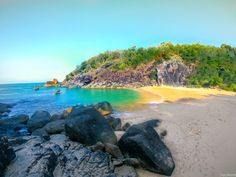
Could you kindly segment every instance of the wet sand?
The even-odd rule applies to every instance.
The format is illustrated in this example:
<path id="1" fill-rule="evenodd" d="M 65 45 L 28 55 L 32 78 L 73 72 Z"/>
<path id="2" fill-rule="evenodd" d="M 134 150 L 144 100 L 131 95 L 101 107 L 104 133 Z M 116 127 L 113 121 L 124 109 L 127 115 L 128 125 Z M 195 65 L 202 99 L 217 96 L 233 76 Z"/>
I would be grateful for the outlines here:
<path id="1" fill-rule="evenodd" d="M 172 175 L 174 177 L 211 177 L 232 176 L 236 176 L 236 127 L 236 96 L 225 96 L 219 95 L 217 96 L 208 96 L 208 98 L 195 100 L 191 99 L 186 99 L 180 98 L 183 100 L 172 103 L 150 104 L 138 110 L 130 112 L 122 113 L 119 115 L 122 119 L 123 122 L 129 122 L 133 124 L 152 119 L 161 119 L 162 121 L 161 125 L 155 129 L 159 132 L 167 129 L 167 135 L 164 140 L 164 141 L 171 151 L 176 164 L 176 167 Z M 160 177 L 160 175 L 141 170 L 137 170 L 140 177 Z M 174 101 L 172 99 L 168 101 Z"/>

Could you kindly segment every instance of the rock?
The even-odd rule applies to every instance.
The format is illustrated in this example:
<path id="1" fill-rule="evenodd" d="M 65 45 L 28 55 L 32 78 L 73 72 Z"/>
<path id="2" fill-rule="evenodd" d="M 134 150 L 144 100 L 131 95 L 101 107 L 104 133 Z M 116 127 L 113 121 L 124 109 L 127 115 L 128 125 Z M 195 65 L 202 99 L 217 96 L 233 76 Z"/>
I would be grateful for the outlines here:
<path id="1" fill-rule="evenodd" d="M 55 167 L 57 159 L 56 155 L 55 154 L 52 149 L 43 145 L 44 140 L 39 137 L 31 137 L 31 139 L 26 142 L 18 147 L 17 148 L 16 154 L 16 158 L 13 163 L 11 163 L 5 172 L 5 177 L 24 177 L 28 176 L 33 177 L 52 177 L 53 175 L 53 171 Z"/>
<path id="2" fill-rule="evenodd" d="M 0 115 L 2 116 L 10 112 L 12 107 L 15 105 L 11 104 L 8 104 L 0 103 Z"/>
<path id="3" fill-rule="evenodd" d="M 60 86 L 60 84 L 58 80 L 57 79 L 53 79 L 53 81 L 47 81 L 45 85 L 43 86 L 48 87 L 56 87 Z"/>
<path id="4" fill-rule="evenodd" d="M 115 144 L 105 143 L 105 151 L 107 152 L 114 157 L 120 159 L 124 157 L 118 146 L 114 145 Z"/>
<path id="5" fill-rule="evenodd" d="M 4 173 L 5 168 L 6 168 L 15 157 L 15 153 L 11 146 L 9 146 L 8 139 L 5 137 L 1 137 L 0 140 L 0 175 L 1 177 Z"/>
<path id="6" fill-rule="evenodd" d="M 125 160 L 124 158 L 124 163 L 127 165 L 135 167 L 138 167 L 140 164 L 139 160 L 135 158 L 126 158 Z"/>
<path id="7" fill-rule="evenodd" d="M 95 109 L 97 109 L 103 116 L 108 115 L 112 113 L 112 107 L 110 103 L 105 101 L 106 102 L 101 102 L 94 105 Z"/>
<path id="8" fill-rule="evenodd" d="M 7 124 L 3 125 L 0 125 L 0 136 L 6 136 L 11 137 L 24 136 L 29 134 L 29 131 L 28 133 L 26 125 L 22 124 Z"/>
<path id="9" fill-rule="evenodd" d="M 56 121 L 52 121 L 46 124 L 43 128 L 48 134 L 57 134 L 62 132 L 65 131 L 65 120 L 54 120 Z"/>
<path id="10" fill-rule="evenodd" d="M 121 119 L 119 118 L 115 118 L 111 116 L 108 116 L 106 119 L 108 123 L 113 129 L 115 131 L 117 131 L 121 130 Z"/>
<path id="11" fill-rule="evenodd" d="M 138 176 L 134 168 L 130 166 L 124 165 L 122 166 L 115 167 L 114 174 L 115 172 L 116 177 L 138 177 Z"/>
<path id="12" fill-rule="evenodd" d="M 159 136 L 156 132 L 153 127 L 142 123 L 143 124 L 139 124 L 131 126 L 127 131 L 121 138 L 118 143 L 119 146 L 123 154 L 127 157 L 133 158 L 137 158 L 139 160 L 141 167 L 150 171 L 169 176 L 171 175 L 175 167 L 175 166 L 170 150 L 166 146 L 161 140 Z"/>
<path id="13" fill-rule="evenodd" d="M 36 111 L 31 117 L 28 121 L 27 124 L 27 126 L 30 132 L 32 132 L 37 129 L 40 128 L 41 128 L 49 122 L 50 122 L 50 117 L 51 117 L 49 113 L 46 111 Z"/>
<path id="14" fill-rule="evenodd" d="M 15 124 L 26 124 L 29 118 L 29 116 L 24 114 L 19 114 L 21 115 L 17 115 L 9 118 L 1 119 L 0 121 L 0 125 Z"/>
<path id="15" fill-rule="evenodd" d="M 51 139 L 50 138 L 49 135 L 45 129 L 44 128 L 40 128 L 35 130 L 32 132 L 33 137 L 34 136 L 39 136 L 47 140 Z"/>
<path id="16" fill-rule="evenodd" d="M 124 124 L 122 128 L 123 131 L 125 131 L 131 126 L 130 123 L 129 124 L 128 122 Z"/>
<path id="17" fill-rule="evenodd" d="M 59 120 L 64 119 L 64 118 L 63 114 L 53 114 L 51 117 L 51 121 Z"/>
<path id="18" fill-rule="evenodd" d="M 163 138 L 167 135 L 167 130 L 162 130 L 160 134 L 162 139 Z"/>
<path id="19" fill-rule="evenodd" d="M 102 142 L 98 142 L 94 145 L 90 146 L 91 150 L 94 151 L 101 150 L 102 152 L 105 148 L 105 146 Z"/>
<path id="20" fill-rule="evenodd" d="M 163 84 L 168 85 L 175 85 L 179 86 L 180 85 L 184 85 L 186 82 L 186 80 L 190 74 L 190 69 L 183 63 L 181 59 L 172 59 L 168 61 L 165 61 L 157 66 L 156 70 L 157 72 L 157 81 L 159 85 Z"/>
<path id="21" fill-rule="evenodd" d="M 116 144 L 117 142 L 116 136 L 115 136 L 114 132 L 105 119 L 97 110 L 91 107 L 87 108 L 80 112 L 76 112 L 79 114 L 74 114 L 73 111 L 71 113 L 75 116 L 73 117 L 72 118 L 70 114 L 69 117 L 66 122 L 65 127 L 66 133 L 70 138 L 72 140 L 77 141 L 83 144 L 88 145 L 93 145 L 100 141 L 103 143 L 107 143 Z"/>
<path id="22" fill-rule="evenodd" d="M 158 125 L 162 122 L 158 119 L 152 119 L 154 120 L 149 120 L 145 122 L 142 123 L 144 127 L 145 126 L 150 126 L 154 128 L 155 127 L 160 126 Z"/>
<path id="23" fill-rule="evenodd" d="M 29 176 L 36 177 L 72 177 L 89 176 L 93 177 L 100 176 L 104 176 L 112 174 L 112 170 L 110 168 L 110 162 L 108 154 L 101 151 L 92 152 L 89 148 L 85 147 L 79 143 L 70 141 L 63 135 L 52 135 L 50 141 L 46 141 L 39 137 L 30 137 L 30 139 L 27 138 L 27 142 L 16 147 L 16 158 L 13 163 L 10 164 L 9 168 L 6 169 L 5 177 L 14 177 L 12 176 L 23 177 Z"/>

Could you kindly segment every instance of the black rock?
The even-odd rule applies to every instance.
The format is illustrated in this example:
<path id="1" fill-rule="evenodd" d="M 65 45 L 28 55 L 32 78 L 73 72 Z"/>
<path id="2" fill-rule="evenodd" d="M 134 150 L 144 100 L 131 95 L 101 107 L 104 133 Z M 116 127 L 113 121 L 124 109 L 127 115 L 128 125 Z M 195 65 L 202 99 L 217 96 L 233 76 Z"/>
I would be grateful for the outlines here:
<path id="1" fill-rule="evenodd" d="M 19 114 L 21 115 L 18 115 L 11 117 L 3 119 L 0 120 L 0 125 L 19 124 L 27 124 L 27 122 L 29 118 L 29 116 L 24 114 Z"/>
<path id="2" fill-rule="evenodd" d="M 74 117 L 70 115 L 69 116 L 70 118 L 66 120 L 65 128 L 66 132 L 66 133 L 70 138 L 72 140 L 77 141 L 83 144 L 88 145 L 93 145 L 100 141 L 103 143 L 107 143 L 116 144 L 117 142 L 116 136 L 115 136 L 114 132 L 105 119 L 97 110 L 92 107 L 87 107 L 86 109 L 82 109 L 81 112 L 77 110 L 75 115 L 73 111 L 71 112 Z"/>
<path id="3" fill-rule="evenodd" d="M 52 121 L 46 124 L 43 128 L 48 134 L 57 134 L 62 132 L 65 131 L 65 121 L 67 120 L 65 120 L 61 119 L 63 120 L 58 120 Z"/>
<path id="4" fill-rule="evenodd" d="M 131 126 L 130 123 L 127 122 L 123 125 L 122 130 L 125 131 Z"/>
<path id="5" fill-rule="evenodd" d="M 2 137 L 1 139 L 0 137 L 0 175 L 1 177 L 4 173 L 5 168 L 6 168 L 15 157 L 15 155 L 14 151 L 10 145 L 9 147 L 8 139 L 6 137 Z"/>
<path id="6" fill-rule="evenodd" d="M 41 128 L 49 122 L 50 122 L 50 118 L 51 118 L 50 114 L 46 111 L 36 111 L 31 117 L 28 121 L 27 124 L 27 126 L 30 132 L 32 132 L 37 129 L 40 128 Z"/>
<path id="7" fill-rule="evenodd" d="M 108 123 L 113 129 L 115 131 L 117 131 L 121 130 L 121 119 L 119 118 L 115 118 L 111 116 L 108 116 L 106 119 Z"/>
<path id="8" fill-rule="evenodd" d="M 159 136 L 156 132 L 153 127 L 148 125 L 149 124 L 141 123 L 143 124 L 134 125 L 130 127 L 127 131 L 121 138 L 118 143 L 119 146 L 123 154 L 127 157 L 136 158 L 139 160 L 141 167 L 150 171 L 169 176 L 171 175 L 175 167 L 175 165 L 170 151 L 166 145 L 162 142 Z"/>

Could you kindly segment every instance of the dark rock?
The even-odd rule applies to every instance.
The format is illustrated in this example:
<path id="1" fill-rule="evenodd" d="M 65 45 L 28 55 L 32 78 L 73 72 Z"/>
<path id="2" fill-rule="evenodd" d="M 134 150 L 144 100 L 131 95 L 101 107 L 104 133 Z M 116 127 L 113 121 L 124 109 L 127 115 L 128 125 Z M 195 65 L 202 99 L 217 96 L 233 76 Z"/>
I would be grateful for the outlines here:
<path id="1" fill-rule="evenodd" d="M 59 120 L 64 119 L 63 114 L 53 114 L 51 117 L 51 121 Z"/>
<path id="2" fill-rule="evenodd" d="M 105 101 L 106 102 L 101 102 L 94 105 L 95 109 L 97 109 L 101 114 L 105 116 L 106 115 L 108 115 L 112 113 L 112 107 L 110 103 Z"/>
<path id="3" fill-rule="evenodd" d="M 123 131 L 125 131 L 131 126 L 130 123 L 129 124 L 128 122 L 124 124 L 122 128 Z"/>
<path id="4" fill-rule="evenodd" d="M 155 127 L 160 126 L 158 125 L 162 122 L 161 121 L 157 119 L 152 119 L 154 120 L 149 120 L 145 122 L 141 123 L 145 126 L 150 126 L 154 128 Z"/>
<path id="5" fill-rule="evenodd" d="M 119 146 L 123 154 L 127 157 L 136 158 L 139 160 L 140 164 L 144 169 L 161 174 L 169 176 L 171 175 L 175 167 L 175 165 L 170 151 L 166 146 L 161 140 L 159 136 L 156 132 L 153 127 L 148 125 L 142 124 L 137 124 L 139 125 L 134 125 L 130 127 L 127 131 L 121 138 L 118 143 Z"/>
<path id="6" fill-rule="evenodd" d="M 34 136 L 39 136 L 47 140 L 51 139 L 49 138 L 49 134 L 47 132 L 44 128 L 40 128 L 35 130 L 32 132 L 33 137 Z"/>
<path id="7" fill-rule="evenodd" d="M 124 159 L 124 164 L 135 167 L 138 167 L 140 164 L 139 160 L 135 158 L 128 158 Z"/>
<path id="8" fill-rule="evenodd" d="M 52 177 L 53 175 L 53 171 L 55 167 L 57 160 L 57 158 L 55 154 L 52 149 L 52 148 L 44 146 L 43 143 L 44 141 L 40 137 L 36 138 L 34 137 L 30 137 L 32 138 L 26 142 L 18 147 L 17 148 L 16 154 L 16 158 L 13 163 L 11 163 L 5 172 L 5 177 L 24 177 L 28 176 L 37 177 Z"/>
<path id="9" fill-rule="evenodd" d="M 15 105 L 11 104 L 8 104 L 0 103 L 0 115 L 2 115 L 4 113 L 8 113 L 12 110 L 9 110 Z"/>
<path id="10" fill-rule="evenodd" d="M 27 128 L 25 124 L 7 124 L 5 125 L 0 125 L 0 136 L 6 136 L 11 137 L 24 136 L 29 134 L 29 131 L 28 133 Z"/>
<path id="11" fill-rule="evenodd" d="M 121 119 L 119 118 L 115 118 L 111 116 L 108 116 L 106 119 L 108 123 L 113 129 L 115 131 L 117 131 L 121 130 Z"/>
<path id="12" fill-rule="evenodd" d="M 5 137 L 1 137 L 0 140 L 0 175 L 1 177 L 4 173 L 5 168 L 6 168 L 15 157 L 15 153 L 11 146 L 9 146 L 8 139 Z"/>
<path id="13" fill-rule="evenodd" d="M 56 120 L 51 122 L 50 122 L 46 124 L 43 128 L 48 134 L 57 134 L 62 132 L 65 131 L 65 120 Z"/>
<path id="14" fill-rule="evenodd" d="M 19 114 L 21 115 L 17 115 L 9 118 L 3 119 L 0 120 L 0 125 L 15 124 L 26 124 L 29 118 L 29 116 L 24 114 Z"/>
<path id="15" fill-rule="evenodd" d="M 167 135 L 167 130 L 162 130 L 160 134 L 162 139 L 163 138 Z"/>
<path id="16" fill-rule="evenodd" d="M 86 145 L 93 145 L 100 141 L 103 143 L 107 143 L 116 144 L 117 142 L 116 136 L 115 136 L 114 132 L 105 119 L 97 110 L 91 107 L 88 107 L 79 113 L 77 112 L 79 114 L 74 114 L 73 111 L 71 113 L 76 116 L 72 117 L 73 116 L 69 115 L 69 119 L 67 119 L 65 126 L 66 133 L 70 138 L 72 140 L 77 141 Z"/>
<path id="17" fill-rule="evenodd" d="M 115 144 L 105 143 L 105 151 L 114 157 L 119 159 L 123 158 L 123 155 L 118 146 L 114 145 Z"/>
<path id="18" fill-rule="evenodd" d="M 50 122 L 50 117 L 51 117 L 49 113 L 46 111 L 36 111 L 31 117 L 28 121 L 27 126 L 30 132 L 32 132 L 37 129 L 40 128 L 41 128 L 49 122 Z"/>
<path id="19" fill-rule="evenodd" d="M 94 151 L 101 150 L 102 152 L 105 148 L 105 146 L 102 142 L 98 142 L 94 145 L 90 146 L 91 150 Z"/>

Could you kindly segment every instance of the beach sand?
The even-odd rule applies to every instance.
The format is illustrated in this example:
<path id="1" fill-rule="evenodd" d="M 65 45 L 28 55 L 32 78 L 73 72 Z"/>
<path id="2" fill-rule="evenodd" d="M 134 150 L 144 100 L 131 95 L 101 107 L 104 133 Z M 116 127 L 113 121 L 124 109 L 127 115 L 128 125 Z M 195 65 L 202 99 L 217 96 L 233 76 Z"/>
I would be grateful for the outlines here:
<path id="1" fill-rule="evenodd" d="M 134 124 L 146 121 L 152 119 L 161 119 L 162 121 L 159 127 L 155 128 L 159 133 L 163 130 L 167 130 L 167 134 L 164 141 L 171 151 L 176 164 L 176 167 L 172 175 L 174 177 L 207 177 L 236 176 L 236 136 L 236 96 L 226 96 L 233 94 L 230 92 L 220 91 L 216 94 L 218 92 L 204 92 L 196 90 L 190 93 L 189 89 L 181 88 L 176 90 L 172 88 L 163 89 L 154 87 L 151 92 L 162 91 L 157 94 L 161 96 L 164 102 L 160 104 L 149 104 L 134 111 L 121 113 L 120 116 L 123 122 L 129 122 Z M 137 171 L 140 177 L 160 177 L 160 175 L 138 169 Z M 143 90 L 150 92 L 150 88 L 143 88 Z"/>

